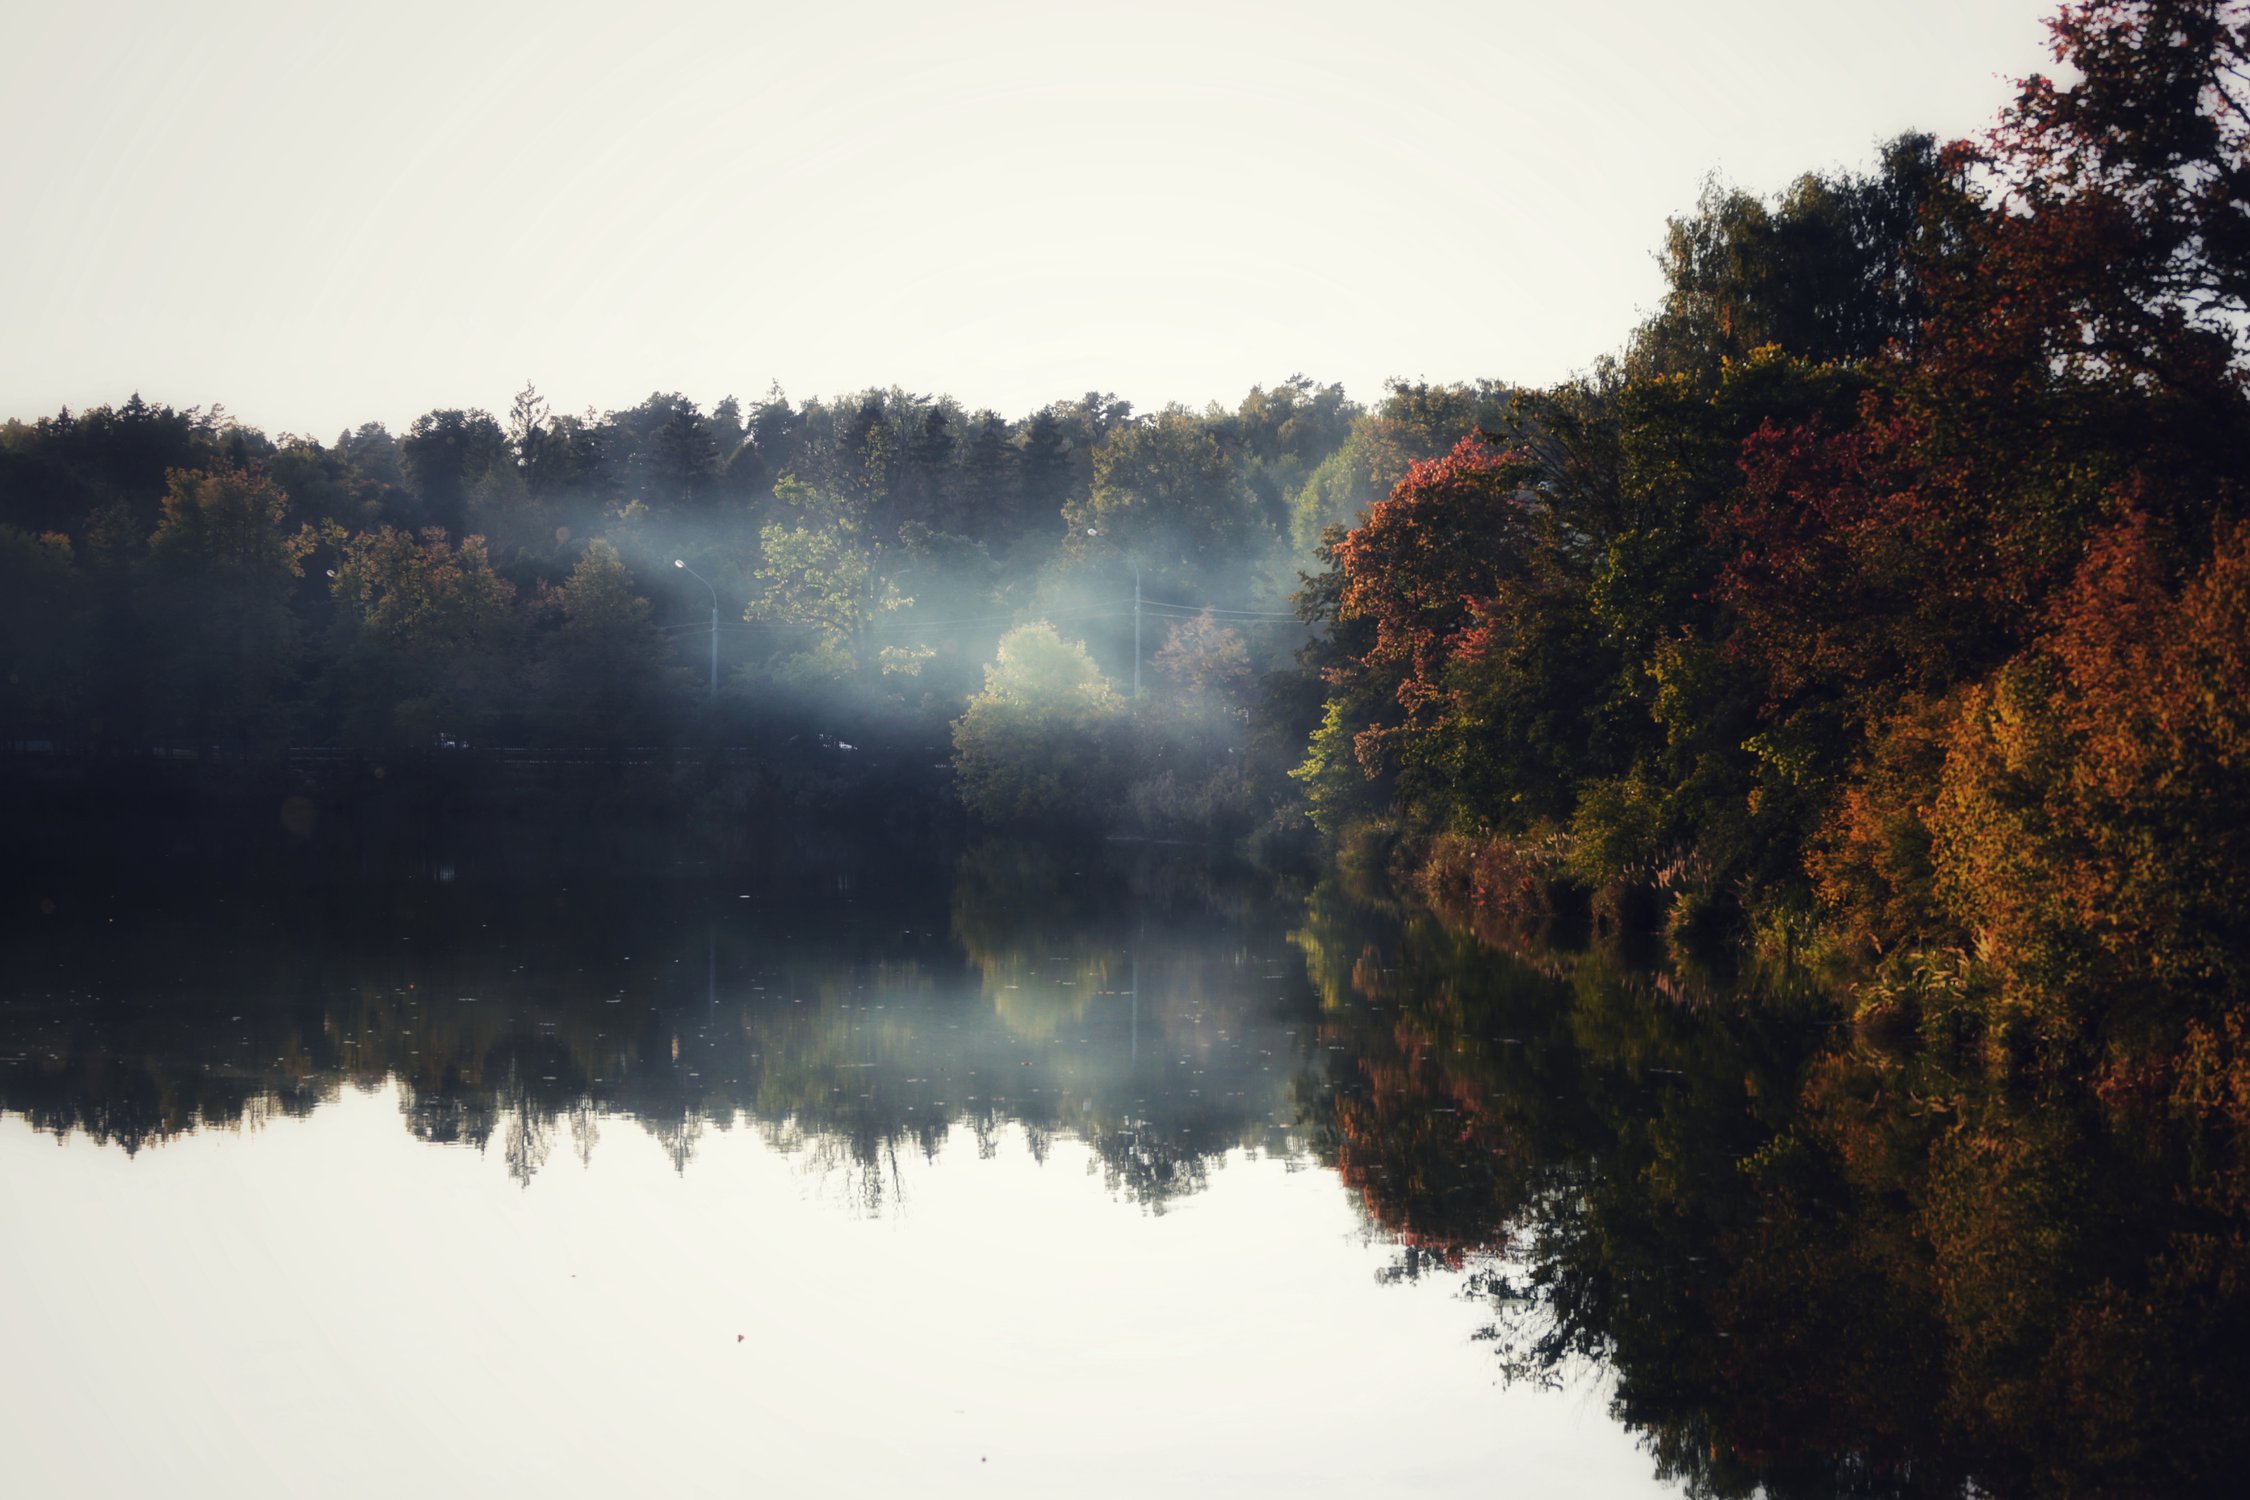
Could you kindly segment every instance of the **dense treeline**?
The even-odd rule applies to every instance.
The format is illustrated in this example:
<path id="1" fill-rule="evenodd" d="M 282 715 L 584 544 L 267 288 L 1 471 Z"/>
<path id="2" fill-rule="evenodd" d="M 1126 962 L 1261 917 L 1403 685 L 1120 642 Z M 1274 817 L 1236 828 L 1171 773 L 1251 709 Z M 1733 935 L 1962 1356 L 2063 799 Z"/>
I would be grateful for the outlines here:
<path id="1" fill-rule="evenodd" d="M 555 414 L 528 386 L 508 413 L 431 411 L 398 437 L 370 424 L 324 444 L 138 402 L 0 430 L 0 639 L 12 741 L 88 753 L 274 757 L 293 744 L 397 756 L 442 745 L 747 747 L 758 754 L 952 761 L 963 800 L 993 822 L 1089 822 L 1269 840 L 1312 826 L 1352 859 L 1387 858 L 1485 919 L 1583 904 L 1627 926 L 1661 920 L 1683 945 L 1885 960 L 1881 995 L 1976 1009 L 2002 1051 L 2132 1027 L 2232 1056 L 2250 950 L 2233 915 L 2250 903 L 2250 535 L 2243 523 L 2250 450 L 2250 9 L 2237 0 L 2067 5 L 2053 26 L 2068 83 L 2033 77 L 1993 131 L 1972 143 L 1899 138 L 1865 174 L 1808 175 L 1771 201 L 1715 184 L 1662 246 L 1669 293 L 1620 356 L 1559 387 L 1394 385 L 1372 409 L 1301 376 L 1209 410 L 1144 413 L 1098 393 L 1014 419 L 892 389 L 825 401 L 698 404 L 670 393 L 604 416 Z"/>
<path id="2" fill-rule="evenodd" d="M 371 423 L 324 442 L 133 400 L 0 428 L 0 711 L 13 747 L 49 756 L 275 762 L 313 747 L 401 765 L 445 750 L 737 751 L 766 790 L 800 795 L 847 758 L 931 767 L 1011 627 L 1063 628 L 1099 684 L 1100 724 L 1063 718 L 1082 741 L 1019 787 L 1004 756 L 980 809 L 997 816 L 1098 823 L 1122 810 L 1140 826 L 1239 836 L 1286 802 L 1311 692 L 1293 654 L 1307 632 L 1289 597 L 1312 553 L 1295 541 L 1366 507 L 1421 457 L 1442 451 L 1495 409 L 1490 391 L 1397 384 L 1372 411 L 1300 376 L 1221 408 L 1136 415 L 1128 402 L 1095 393 L 1014 420 L 894 389 L 795 404 L 777 390 L 747 408 L 661 393 L 625 412 L 564 416 L 527 385 L 503 420 L 481 411 L 433 410 L 398 437 Z M 966 729 L 972 754 L 989 712 Z"/>
<path id="3" fill-rule="evenodd" d="M 605 416 L 556 414 L 527 386 L 504 421 L 481 411 L 432 411 L 398 437 L 371 423 L 326 443 L 132 401 L 0 428 L 0 540 L 9 738 L 73 751 L 271 757 L 292 745 L 398 752 L 454 743 L 593 746 L 731 742 L 806 735 L 882 744 L 951 719 L 1007 624 L 1037 615 L 1086 621 L 1112 670 L 1126 674 L 1136 569 L 1145 589 L 1144 651 L 1152 661 L 1173 623 L 1216 601 L 1242 619 L 1296 627 L 1287 607 L 1290 520 L 1318 465 L 1389 421 L 1299 377 L 1224 410 L 1135 418 L 1128 403 L 1095 394 L 1014 420 L 895 390 L 797 405 L 776 392 L 745 410 L 730 397 L 709 411 L 674 393 Z M 1316 490 L 1329 506 L 1362 504 L 1410 460 L 1459 436 L 1448 429 L 1371 468 L 1359 489 L 1328 474 Z M 1427 404 L 1433 393 L 1401 388 L 1383 410 Z M 718 610 L 718 691 L 711 692 L 710 609 Z"/>
<path id="4" fill-rule="evenodd" d="M 1998 1057 L 2090 1040 L 2129 1088 L 2183 1076 L 2180 1108 L 2224 1113 L 2221 1058 L 2241 1055 L 2250 899 L 2250 390 L 2250 7 L 2149 1 L 2067 6 L 2053 29 L 2068 85 L 2034 77 L 1994 131 L 1976 143 L 1897 142 L 1867 177 L 1807 178 L 1771 204 L 1715 190 L 1666 245 L 1671 295 L 1614 368 L 1519 400 L 1503 427 L 1415 470 L 1357 529 L 1330 537 L 1325 717 L 1300 775 L 1321 825 L 1363 857 L 1399 844 L 1443 900 L 1531 917 L 1593 891 L 1597 917 L 1662 917 L 1685 947 L 1736 934 L 1780 958 L 1812 946 L 1889 965 L 1866 999 L 1976 1013 Z"/>

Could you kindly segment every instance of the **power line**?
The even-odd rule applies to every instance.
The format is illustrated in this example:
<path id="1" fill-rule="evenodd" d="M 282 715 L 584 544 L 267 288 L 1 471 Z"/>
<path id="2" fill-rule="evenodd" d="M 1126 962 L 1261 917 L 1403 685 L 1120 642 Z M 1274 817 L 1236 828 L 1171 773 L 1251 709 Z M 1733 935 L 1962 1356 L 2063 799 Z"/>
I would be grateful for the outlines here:
<path id="1" fill-rule="evenodd" d="M 1132 618 L 1132 600 L 1121 599 L 1061 609 L 1023 610 L 1010 613 L 936 620 L 898 620 L 874 622 L 862 628 L 868 633 L 922 633 L 949 628 L 986 625 L 1013 625 L 1037 620 L 1078 622 Z M 1145 599 L 1141 607 L 1174 621 L 1209 614 L 1222 622 L 1248 625 L 1271 622 L 1303 623 L 1301 616 L 1292 611 L 1268 611 L 1179 604 Z M 790 621 L 746 621 L 718 626 L 720 632 L 753 634 L 835 630 L 845 633 L 846 627 L 818 622 Z M 660 633 L 671 635 L 712 628 L 702 623 L 681 623 L 657 627 Z"/>
<path id="2" fill-rule="evenodd" d="M 1160 601 L 1148 600 L 1143 603 L 1146 609 L 1170 611 L 1183 616 L 1193 616 L 1207 613 L 1219 618 L 1235 618 L 1248 620 L 1271 619 L 1298 620 L 1302 618 L 1294 611 L 1243 610 L 1225 607 L 1172 604 Z"/>
<path id="3" fill-rule="evenodd" d="M 902 621 L 876 624 L 868 628 L 880 630 L 903 629 L 933 629 L 956 625 L 1014 623 L 1027 617 L 1050 619 L 1068 619 L 1123 616 L 1122 606 L 1129 604 L 1130 600 L 1116 600 L 1058 610 L 1019 612 L 1009 614 L 936 621 Z"/>

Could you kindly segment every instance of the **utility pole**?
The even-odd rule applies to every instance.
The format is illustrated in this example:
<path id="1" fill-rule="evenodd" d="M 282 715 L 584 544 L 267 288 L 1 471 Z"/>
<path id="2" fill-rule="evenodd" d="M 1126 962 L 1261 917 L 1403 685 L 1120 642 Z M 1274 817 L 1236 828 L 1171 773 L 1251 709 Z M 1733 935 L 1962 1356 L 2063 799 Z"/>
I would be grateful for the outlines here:
<path id="1" fill-rule="evenodd" d="M 1145 920 L 1144 916 L 1140 933 L 1135 942 L 1131 956 L 1131 1061 L 1136 1072 L 1138 1053 L 1138 963 L 1140 940 L 1145 937 Z"/>
<path id="2" fill-rule="evenodd" d="M 874 619 L 882 544 L 878 541 L 873 545 L 872 558 L 867 569 L 866 603 L 859 622 L 856 634 L 855 647 L 863 662 L 867 652 L 868 633 Z"/>
<path id="3" fill-rule="evenodd" d="M 1133 695 L 1137 699 L 1141 693 L 1142 629 L 1142 598 L 1140 566 L 1136 560 L 1134 566 L 1135 588 L 1134 611 L 1135 636 L 1134 641 Z"/>
<path id="4" fill-rule="evenodd" d="M 709 696 L 715 700 L 717 680 L 719 611 L 715 588 L 699 574 L 687 566 L 683 559 L 675 559 L 675 567 L 681 569 L 706 587 L 711 596 L 709 668 Z"/>
<path id="5" fill-rule="evenodd" d="M 1140 563 L 1135 559 L 1133 566 L 1135 589 L 1133 614 L 1134 624 L 1133 696 L 1136 700 L 1141 694 L 1142 616 L 1142 584 Z M 1104 534 L 1099 528 L 1087 527 L 1084 533 L 1090 537 L 1100 537 Z"/>

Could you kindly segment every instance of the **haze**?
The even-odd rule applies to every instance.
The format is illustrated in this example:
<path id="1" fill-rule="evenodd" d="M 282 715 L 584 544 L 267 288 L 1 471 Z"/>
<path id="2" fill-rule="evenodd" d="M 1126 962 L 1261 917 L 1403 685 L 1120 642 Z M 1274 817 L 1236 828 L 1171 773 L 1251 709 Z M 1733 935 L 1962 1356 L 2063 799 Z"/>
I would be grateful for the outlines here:
<path id="1" fill-rule="evenodd" d="M 0 379 L 0 418 L 143 395 L 180 406 L 219 403 L 265 429 L 319 434 L 448 405 L 499 407 L 530 377 L 564 410 L 625 406 L 655 389 L 753 397 L 778 380 L 796 397 L 893 383 L 1016 412 L 1096 387 L 1148 406 L 1225 399 L 1299 368 L 1372 397 L 1386 376 L 1548 382 L 1614 348 L 1663 290 L 1650 251 L 1712 170 L 1762 193 L 1807 170 L 1867 164 L 1875 141 L 1911 126 L 1947 136 L 1978 130 L 2047 57 L 2037 0 L 1914 0 L 1877 7 L 1737 0 L 1731 3 L 1132 6 L 390 5 L 371 13 L 266 4 L 13 6 L 0 68 L 8 233 L 0 238 L 0 276 L 17 291 Z"/>

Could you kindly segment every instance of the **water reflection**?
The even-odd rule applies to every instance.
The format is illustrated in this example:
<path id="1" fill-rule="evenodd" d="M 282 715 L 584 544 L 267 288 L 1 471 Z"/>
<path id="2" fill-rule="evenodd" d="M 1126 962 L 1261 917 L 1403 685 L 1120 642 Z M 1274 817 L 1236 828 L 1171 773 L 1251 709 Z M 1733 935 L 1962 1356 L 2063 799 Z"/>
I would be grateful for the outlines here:
<path id="1" fill-rule="evenodd" d="M 1749 990 L 1682 1004 L 1681 988 L 1596 950 L 1517 963 L 1428 917 L 1348 901 L 1331 888 L 1314 896 L 1297 937 L 1323 1001 L 1323 1036 L 1343 1060 L 1328 1073 L 1317 1147 L 1402 1247 L 1392 1274 L 1410 1278 L 1432 1264 L 1465 1268 L 1493 1314 L 1485 1333 L 1510 1379 L 1539 1382 L 1590 1358 L 1615 1371 L 1614 1411 L 1691 1493 L 1736 1497 L 2226 1493 L 2250 1448 L 2250 1204 L 2242 1135 L 2059 1079 L 1996 1079 L 1933 1026 L 1927 1035 L 1840 1024 L 1817 994 Z"/>
<path id="2" fill-rule="evenodd" d="M 124 943 L 107 913 L 34 934 L 19 952 L 0 1039 L 0 1106 L 55 1134 L 78 1133 L 134 1151 L 195 1129 L 254 1126 L 397 1080 L 406 1126 L 422 1140 L 495 1152 L 521 1182 L 548 1166 L 559 1143 L 583 1162 L 597 1149 L 604 1121 L 628 1120 L 657 1138 L 684 1171 L 706 1132 L 746 1127 L 817 1168 L 842 1174 L 870 1212 L 896 1191 L 901 1157 L 931 1157 L 957 1131 L 985 1152 L 1011 1127 L 1040 1154 L 1058 1133 L 1087 1143 L 1113 1191 L 1155 1209 L 1200 1186 L 1220 1155 L 1293 1151 L 1298 1075 L 1317 1060 L 1303 970 L 1289 961 L 1282 910 L 1193 866 L 1103 857 L 1069 862 L 1047 850 L 1001 845 L 975 849 L 950 869 L 897 880 L 873 898 L 854 882 L 806 896 L 783 878 L 740 892 L 744 878 L 532 885 L 458 880 L 313 893 L 283 889 L 155 915 Z"/>
<path id="3" fill-rule="evenodd" d="M 1159 1213 L 1208 1188 L 1228 1160 L 1320 1164 L 1348 1191 L 1393 1283 L 1436 1279 L 1475 1300 L 1488 1373 L 1530 1388 L 1609 1371 L 1612 1410 L 1666 1479 L 1698 1494 L 1794 1496 L 2213 1493 L 2250 1452 L 2250 1184 L 2239 1098 L 2195 1117 L 2059 1079 L 1996 1079 L 1942 1031 L 1843 1025 L 1817 990 L 1663 974 L 1614 946 L 1519 948 L 1327 885 L 1306 894 L 1141 850 L 1078 855 L 993 843 L 933 868 L 804 873 L 497 876 L 458 864 L 451 879 L 280 882 L 140 904 L 128 922 L 92 903 L 42 919 L 11 944 L 0 1030 L 0 1107 L 44 1131 L 138 1150 L 200 1130 L 249 1128 L 384 1089 L 416 1138 L 485 1151 L 522 1183 L 605 1152 L 619 1131 L 653 1136 L 679 1174 L 730 1131 L 751 1135 L 866 1215 L 888 1214 L 923 1165 L 1021 1140 L 1033 1159 L 1081 1162 L 1111 1196 Z"/>

